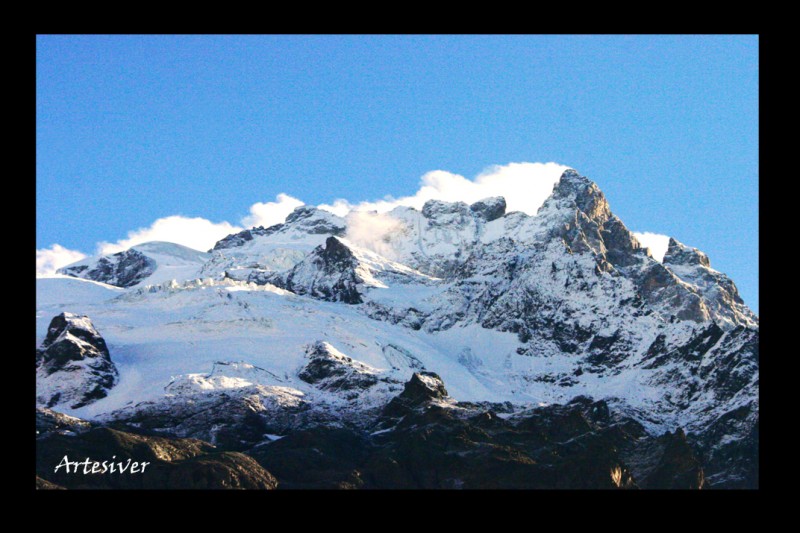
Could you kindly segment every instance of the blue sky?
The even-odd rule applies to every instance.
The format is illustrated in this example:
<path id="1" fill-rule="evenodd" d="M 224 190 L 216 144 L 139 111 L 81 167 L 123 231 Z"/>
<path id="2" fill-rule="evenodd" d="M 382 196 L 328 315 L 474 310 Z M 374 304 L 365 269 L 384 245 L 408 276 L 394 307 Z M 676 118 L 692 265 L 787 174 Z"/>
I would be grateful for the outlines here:
<path id="1" fill-rule="evenodd" d="M 60 247 L 91 254 L 101 242 L 115 243 L 163 218 L 162 227 L 200 216 L 217 231 L 259 220 L 252 204 L 275 201 L 280 192 L 310 204 L 330 203 L 339 197 L 354 202 L 415 194 L 425 173 L 439 169 L 473 178 L 489 166 L 520 162 L 555 162 L 575 168 L 599 184 L 615 212 L 630 229 L 671 235 L 708 253 L 713 267 L 732 276 L 749 306 L 758 310 L 758 39 L 754 36 L 40 36 L 37 40 L 37 248 Z"/>

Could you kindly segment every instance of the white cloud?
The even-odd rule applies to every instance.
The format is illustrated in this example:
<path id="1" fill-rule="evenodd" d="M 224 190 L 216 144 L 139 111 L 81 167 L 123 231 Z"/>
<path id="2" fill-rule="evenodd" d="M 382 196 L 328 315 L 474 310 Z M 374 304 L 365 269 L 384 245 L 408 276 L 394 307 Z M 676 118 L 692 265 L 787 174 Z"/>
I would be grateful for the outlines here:
<path id="1" fill-rule="evenodd" d="M 177 243 L 197 250 L 206 251 L 214 246 L 216 242 L 226 236 L 254 226 L 269 226 L 282 222 L 297 206 L 304 205 L 302 201 L 282 193 L 277 195 L 275 202 L 258 202 L 249 207 L 250 214 L 241 220 L 241 227 L 224 221 L 218 223 L 199 217 L 193 218 L 175 215 L 157 219 L 148 227 L 130 231 L 126 238 L 113 243 L 101 242 L 97 244 L 97 253 L 104 255 L 119 252 L 141 243 L 153 241 L 163 241 Z"/>
<path id="2" fill-rule="evenodd" d="M 297 207 L 305 204 L 302 201 L 283 193 L 276 195 L 276 202 L 256 203 L 250 207 L 250 215 L 242 219 L 243 226 L 247 228 L 258 226 L 268 227 L 280 223 L 284 222 L 285 218 Z"/>
<path id="3" fill-rule="evenodd" d="M 58 244 L 55 244 L 49 248 L 36 249 L 36 276 L 38 277 L 54 275 L 57 269 L 83 259 L 86 255 L 78 251 L 68 249 Z"/>
<path id="4" fill-rule="evenodd" d="M 200 217 L 191 218 L 178 215 L 174 215 L 158 219 L 148 227 L 130 231 L 126 239 L 122 239 L 114 243 L 100 242 L 97 246 L 97 253 L 104 255 L 119 252 L 141 243 L 153 241 L 164 241 L 180 244 L 201 251 L 207 251 L 219 240 L 228 235 L 242 230 L 242 228 L 226 222 L 215 223 Z"/>
<path id="5" fill-rule="evenodd" d="M 460 175 L 441 170 L 431 171 L 422 176 L 419 190 L 413 195 L 395 199 L 390 197 L 375 201 L 366 201 L 354 204 L 342 199 L 337 200 L 331 204 L 324 204 L 317 206 L 344 217 L 350 210 L 386 212 L 398 206 L 407 206 L 421 209 L 425 202 L 432 199 L 447 201 L 463 201 L 469 203 L 491 196 L 502 196 L 506 199 L 508 211 L 521 211 L 533 216 L 551 193 L 556 182 L 567 167 L 556 163 L 530 163 L 525 162 L 489 167 L 472 180 Z"/>
<path id="6" fill-rule="evenodd" d="M 667 250 L 670 236 L 649 232 L 632 232 L 642 246 L 649 248 L 651 254 L 657 261 L 662 262 Z"/>
<path id="7" fill-rule="evenodd" d="M 401 225 L 400 221 L 384 214 L 368 211 L 351 211 L 346 215 L 347 229 L 345 237 L 357 246 L 371 250 L 389 259 L 396 259 L 394 252 L 385 238 L 398 229 Z"/>

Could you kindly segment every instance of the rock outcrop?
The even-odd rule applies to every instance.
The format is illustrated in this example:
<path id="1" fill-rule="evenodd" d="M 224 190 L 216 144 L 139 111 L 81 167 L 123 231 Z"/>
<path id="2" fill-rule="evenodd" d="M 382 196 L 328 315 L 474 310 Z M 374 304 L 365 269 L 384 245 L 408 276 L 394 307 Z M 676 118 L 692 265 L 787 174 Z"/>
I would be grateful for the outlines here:
<path id="1" fill-rule="evenodd" d="M 36 350 L 37 384 L 37 403 L 49 407 L 65 404 L 72 408 L 78 408 L 105 397 L 110 389 L 116 384 L 118 372 L 112 360 L 104 339 L 94 327 L 89 317 L 64 312 L 52 319 L 47 335 L 40 348 Z"/>
<path id="2" fill-rule="evenodd" d="M 151 275 L 156 267 L 155 261 L 134 248 L 110 255 L 100 257 L 92 264 L 80 264 L 59 269 L 57 273 L 101 282 L 120 287 L 130 287 L 139 283 Z"/>

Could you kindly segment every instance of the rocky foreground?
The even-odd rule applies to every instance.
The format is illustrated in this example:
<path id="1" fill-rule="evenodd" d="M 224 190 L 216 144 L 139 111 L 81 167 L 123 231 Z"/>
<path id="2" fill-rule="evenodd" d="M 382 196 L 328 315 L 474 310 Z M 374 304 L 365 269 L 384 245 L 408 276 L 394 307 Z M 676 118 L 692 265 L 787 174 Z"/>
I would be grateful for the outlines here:
<path id="1" fill-rule="evenodd" d="M 291 432 L 284 436 L 269 436 L 260 443 L 234 451 L 231 446 L 214 446 L 198 439 L 170 438 L 122 424 L 103 427 L 43 408 L 37 409 L 37 489 L 70 488 L 287 489 L 683 489 L 709 488 L 699 456 L 682 430 L 652 438 L 636 420 L 613 413 L 605 402 L 579 397 L 565 405 L 553 405 L 516 413 L 507 413 L 508 406 L 454 402 L 439 377 L 431 373 L 416 373 L 370 424 L 369 429 L 318 426 Z M 93 474 L 53 472 L 65 454 L 79 458 L 151 461 L 152 466 L 141 474 Z"/>

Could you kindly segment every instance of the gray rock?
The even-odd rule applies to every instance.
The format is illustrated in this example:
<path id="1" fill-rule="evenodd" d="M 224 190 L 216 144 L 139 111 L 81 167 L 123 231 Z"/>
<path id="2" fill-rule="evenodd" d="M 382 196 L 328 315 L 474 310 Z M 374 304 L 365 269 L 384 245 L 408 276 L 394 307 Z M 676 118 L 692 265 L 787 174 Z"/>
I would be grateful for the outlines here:
<path id="1" fill-rule="evenodd" d="M 308 347 L 307 352 L 309 363 L 298 373 L 298 377 L 307 383 L 314 385 L 323 390 L 337 391 L 364 390 L 377 384 L 378 378 L 375 370 L 351 358 L 335 352 L 329 344 L 318 341 Z"/>
<path id="2" fill-rule="evenodd" d="M 506 211 L 506 201 L 504 197 L 490 197 L 476 202 L 470 205 L 470 210 L 480 216 L 488 222 L 502 217 Z"/>
<path id="3" fill-rule="evenodd" d="M 88 317 L 65 312 L 53 318 L 50 324 L 47 335 L 40 348 L 36 350 L 37 382 L 37 403 L 50 407 L 61 404 L 67 404 L 73 408 L 81 407 L 106 396 L 109 390 L 117 383 L 118 371 L 113 363 L 104 339 L 94 327 Z"/>
<path id="4" fill-rule="evenodd" d="M 94 266 L 82 265 L 60 268 L 57 273 L 105 283 L 120 287 L 130 287 L 139 283 L 151 275 L 156 267 L 155 261 L 138 250 L 131 249 L 108 256 L 100 257 Z"/>

